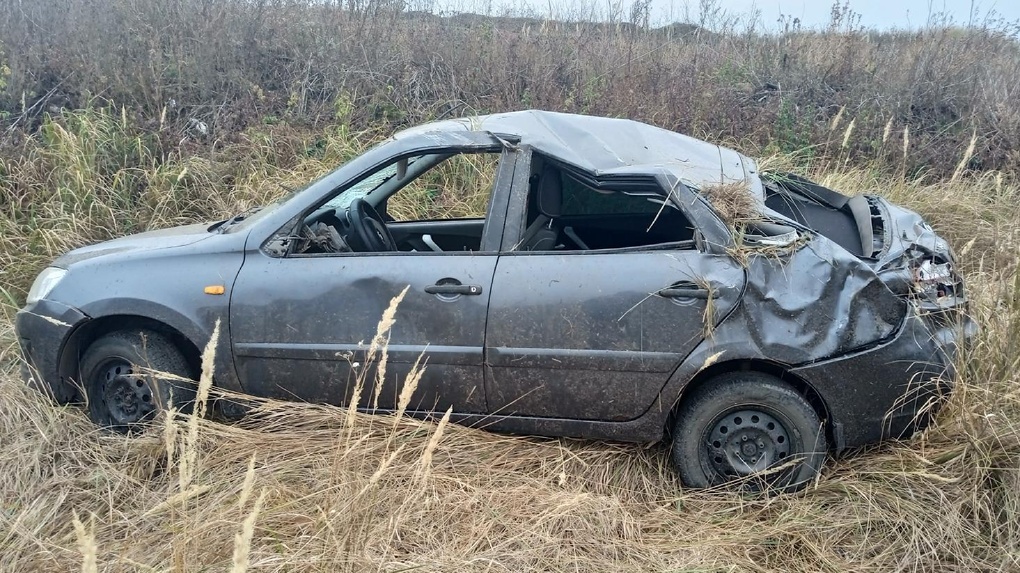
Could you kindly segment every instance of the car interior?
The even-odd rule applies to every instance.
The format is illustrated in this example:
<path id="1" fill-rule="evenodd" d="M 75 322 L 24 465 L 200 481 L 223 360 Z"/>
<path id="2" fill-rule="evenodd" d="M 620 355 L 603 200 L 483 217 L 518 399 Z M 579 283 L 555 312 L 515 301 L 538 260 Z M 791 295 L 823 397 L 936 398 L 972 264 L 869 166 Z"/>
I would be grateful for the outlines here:
<path id="1" fill-rule="evenodd" d="M 308 213 L 293 232 L 273 239 L 266 246 L 267 252 L 279 256 L 319 256 L 352 252 L 423 251 L 442 252 L 479 250 L 485 222 L 485 214 L 500 159 L 498 150 L 477 153 L 435 153 L 402 158 L 371 173 L 335 195 Z"/>
<path id="2" fill-rule="evenodd" d="M 671 203 L 665 201 L 661 187 L 652 179 L 629 179 L 602 183 L 536 154 L 532 163 L 532 173 L 529 179 L 529 195 L 525 229 L 517 246 L 518 251 L 587 251 L 664 245 L 673 248 L 694 248 L 694 228 L 683 213 Z"/>

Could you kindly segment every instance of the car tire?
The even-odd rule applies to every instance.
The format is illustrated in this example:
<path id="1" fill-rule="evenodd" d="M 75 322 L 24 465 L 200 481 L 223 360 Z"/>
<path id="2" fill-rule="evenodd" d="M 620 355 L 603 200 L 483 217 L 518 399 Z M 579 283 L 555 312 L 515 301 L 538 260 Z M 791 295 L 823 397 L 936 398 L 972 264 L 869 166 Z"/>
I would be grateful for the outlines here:
<path id="1" fill-rule="evenodd" d="M 109 333 L 95 340 L 84 353 L 80 362 L 80 379 L 86 391 L 90 418 L 98 425 L 122 432 L 127 432 L 144 425 L 169 403 L 182 410 L 189 409 L 195 397 L 195 385 L 180 379 L 194 380 L 194 372 L 178 348 L 164 335 L 152 331 L 138 330 Z M 160 377 L 158 372 L 172 375 Z"/>
<path id="2" fill-rule="evenodd" d="M 823 424 L 813 406 L 798 392 L 777 378 L 763 373 L 745 371 L 722 374 L 700 385 L 684 398 L 678 411 L 673 433 L 672 458 L 684 484 L 689 487 L 706 488 L 730 483 L 742 491 L 797 491 L 815 478 L 823 465 L 827 454 L 827 442 Z"/>

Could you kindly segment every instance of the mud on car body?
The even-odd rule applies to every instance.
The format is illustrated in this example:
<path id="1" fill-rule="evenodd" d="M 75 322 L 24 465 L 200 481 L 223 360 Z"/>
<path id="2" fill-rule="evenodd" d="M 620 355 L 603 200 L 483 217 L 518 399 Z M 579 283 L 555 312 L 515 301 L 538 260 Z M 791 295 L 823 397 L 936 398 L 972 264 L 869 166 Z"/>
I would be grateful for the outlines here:
<path id="1" fill-rule="evenodd" d="M 343 404 L 351 399 L 354 378 L 363 373 L 366 345 L 391 298 L 408 288 L 390 335 L 386 378 L 372 376 L 358 406 L 367 411 L 394 411 L 402 380 L 422 355 L 427 365 L 407 410 L 419 417 L 452 409 L 457 422 L 513 433 L 649 442 L 667 440 L 684 484 L 697 487 L 737 483 L 753 488 L 796 488 L 816 476 L 827 454 L 908 434 L 925 424 L 951 387 L 953 354 L 975 333 L 950 247 L 916 214 L 872 195 L 850 198 L 793 175 L 759 173 L 754 161 L 728 149 L 633 121 L 530 111 L 431 123 L 403 131 L 281 201 L 228 220 L 135 235 L 72 251 L 42 271 L 16 321 L 30 381 L 61 402 L 86 401 L 96 423 L 125 430 L 146 421 L 170 399 L 186 406 L 190 385 L 154 374 L 146 367 L 193 379 L 216 321 L 222 325 L 214 382 L 223 388 L 276 398 Z M 475 200 L 476 210 L 451 219 L 441 202 L 452 196 Z M 739 220 L 721 206 L 720 188 L 746 208 Z"/>

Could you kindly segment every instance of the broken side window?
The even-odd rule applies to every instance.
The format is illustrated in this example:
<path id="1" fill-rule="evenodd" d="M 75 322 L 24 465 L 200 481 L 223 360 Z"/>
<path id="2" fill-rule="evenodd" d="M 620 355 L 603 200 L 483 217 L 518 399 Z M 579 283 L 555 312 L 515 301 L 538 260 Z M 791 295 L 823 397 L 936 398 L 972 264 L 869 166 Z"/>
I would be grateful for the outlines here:
<path id="1" fill-rule="evenodd" d="M 459 252 L 480 250 L 486 223 L 486 215 L 499 170 L 502 148 L 464 152 L 436 152 L 400 158 L 365 175 L 352 184 L 336 190 L 334 194 L 309 211 L 292 234 L 281 238 L 278 250 L 297 256 L 361 252 L 401 251 L 408 252 Z M 357 229 L 357 219 L 364 221 L 363 225 L 374 225 L 380 232 L 367 234 L 380 237 L 380 244 L 369 243 Z"/>
<path id="2" fill-rule="evenodd" d="M 664 200 L 664 193 L 654 181 L 597 188 L 550 162 L 542 162 L 529 179 L 529 195 L 525 230 L 519 243 L 519 250 L 532 251 L 588 251 L 666 245 L 676 248 L 695 248 L 693 226 L 680 210 Z"/>
<path id="3" fill-rule="evenodd" d="M 389 221 L 418 221 L 484 218 L 499 169 L 501 154 L 497 152 L 484 153 L 464 153 L 453 155 L 409 182 L 385 202 L 384 212 Z"/>

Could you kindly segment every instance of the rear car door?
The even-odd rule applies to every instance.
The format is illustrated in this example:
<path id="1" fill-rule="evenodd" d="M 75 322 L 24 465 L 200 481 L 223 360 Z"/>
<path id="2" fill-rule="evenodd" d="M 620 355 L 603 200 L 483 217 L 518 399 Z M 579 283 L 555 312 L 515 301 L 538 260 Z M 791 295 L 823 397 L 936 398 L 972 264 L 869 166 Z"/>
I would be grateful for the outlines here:
<path id="1" fill-rule="evenodd" d="M 735 306 L 743 287 L 744 271 L 730 257 L 703 253 L 695 245 L 693 226 L 679 211 L 652 201 L 655 189 L 638 185 L 597 191 L 564 175 L 561 186 L 561 207 L 545 224 L 558 237 L 547 250 L 528 251 L 526 236 L 500 257 L 494 277 L 486 335 L 486 390 L 490 411 L 507 415 L 611 421 L 633 420 L 647 410 L 675 368 Z M 535 214 L 528 210 L 516 227 L 527 230 Z M 557 170 L 546 167 L 531 177 L 548 177 Z M 508 235 L 519 232 L 508 214 Z M 538 204 L 531 196 L 526 205 Z"/>

